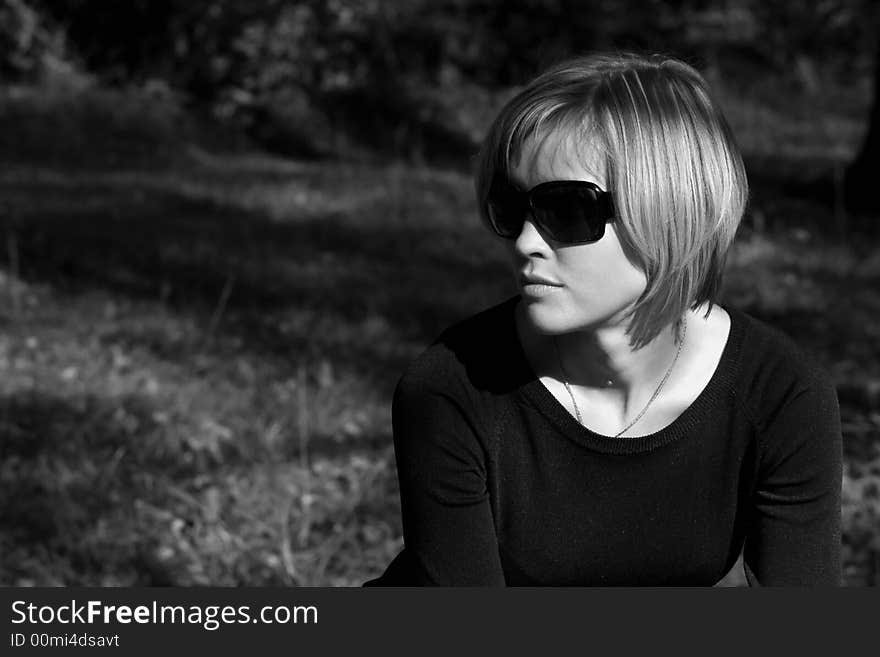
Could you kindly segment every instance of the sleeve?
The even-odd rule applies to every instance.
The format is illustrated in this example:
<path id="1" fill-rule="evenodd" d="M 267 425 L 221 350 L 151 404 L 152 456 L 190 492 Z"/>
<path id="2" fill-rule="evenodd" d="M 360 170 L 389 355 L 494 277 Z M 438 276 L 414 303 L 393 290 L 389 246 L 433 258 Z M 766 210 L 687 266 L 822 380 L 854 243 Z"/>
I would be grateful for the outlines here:
<path id="1" fill-rule="evenodd" d="M 473 420 L 458 401 L 432 383 L 405 375 L 395 390 L 392 406 L 392 421 L 395 452 L 400 489 L 404 542 L 415 585 L 469 586 L 505 586 L 488 494 L 485 451 L 479 442 Z"/>
<path id="2" fill-rule="evenodd" d="M 751 521 L 744 548 L 744 569 L 749 586 L 840 586 L 842 453 L 842 439 L 838 401 L 833 385 L 823 377 L 816 377 L 810 385 L 791 397 L 764 427 L 760 435 L 761 455 Z"/>

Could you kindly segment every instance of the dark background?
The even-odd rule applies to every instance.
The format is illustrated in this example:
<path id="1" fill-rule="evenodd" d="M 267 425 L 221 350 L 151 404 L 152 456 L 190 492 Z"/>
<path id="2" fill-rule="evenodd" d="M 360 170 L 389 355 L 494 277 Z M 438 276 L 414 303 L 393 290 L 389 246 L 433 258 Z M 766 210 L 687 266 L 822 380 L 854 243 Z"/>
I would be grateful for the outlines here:
<path id="1" fill-rule="evenodd" d="M 390 426 L 390 397 L 402 368 L 446 326 L 515 293 L 498 246 L 477 220 L 469 173 L 471 159 L 494 111 L 531 76 L 562 57 L 600 49 L 660 51 L 686 59 L 705 74 L 723 105 L 744 153 L 752 187 L 750 206 L 730 258 L 722 300 L 783 329 L 825 366 L 837 384 L 844 429 L 844 584 L 864 587 L 880 582 L 880 266 L 876 172 L 880 148 L 874 98 L 880 13 L 869 0 L 802 2 L 723 1 L 421 0 L 404 1 L 0 0 L 0 585 L 355 585 L 378 574 L 402 545 Z M 725 582 L 743 582 L 737 570 Z"/>

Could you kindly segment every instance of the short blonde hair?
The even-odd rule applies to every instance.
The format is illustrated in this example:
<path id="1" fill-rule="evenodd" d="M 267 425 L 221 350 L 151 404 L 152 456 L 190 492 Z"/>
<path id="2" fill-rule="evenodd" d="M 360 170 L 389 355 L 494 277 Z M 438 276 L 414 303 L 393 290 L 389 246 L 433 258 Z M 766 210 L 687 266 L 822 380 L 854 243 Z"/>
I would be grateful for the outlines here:
<path id="1" fill-rule="evenodd" d="M 487 199 L 495 175 L 507 176 L 520 157 L 524 141 L 561 130 L 574 137 L 573 143 L 588 143 L 604 161 L 607 185 L 616 208 L 616 228 L 627 256 L 646 273 L 647 287 L 630 311 L 628 333 L 632 347 L 638 349 L 653 340 L 665 326 L 680 322 L 685 311 L 708 302 L 710 311 L 720 289 L 725 261 L 747 203 L 748 187 L 744 166 L 730 129 L 702 76 L 692 67 L 674 58 L 626 54 L 592 55 L 566 61 L 538 76 L 504 106 L 489 130 L 478 157 L 475 184 L 481 216 L 487 224 Z"/>

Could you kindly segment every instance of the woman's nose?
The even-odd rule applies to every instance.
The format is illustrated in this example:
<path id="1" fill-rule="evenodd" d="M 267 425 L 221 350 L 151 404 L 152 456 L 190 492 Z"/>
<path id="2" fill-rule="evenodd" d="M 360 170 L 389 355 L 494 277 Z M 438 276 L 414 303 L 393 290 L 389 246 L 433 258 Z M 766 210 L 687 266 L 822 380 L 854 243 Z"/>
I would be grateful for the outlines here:
<path id="1" fill-rule="evenodd" d="M 531 219 L 527 218 L 524 222 L 519 235 L 515 241 L 515 248 L 524 255 L 529 255 L 542 252 L 549 249 L 550 247 L 537 227 Z"/>

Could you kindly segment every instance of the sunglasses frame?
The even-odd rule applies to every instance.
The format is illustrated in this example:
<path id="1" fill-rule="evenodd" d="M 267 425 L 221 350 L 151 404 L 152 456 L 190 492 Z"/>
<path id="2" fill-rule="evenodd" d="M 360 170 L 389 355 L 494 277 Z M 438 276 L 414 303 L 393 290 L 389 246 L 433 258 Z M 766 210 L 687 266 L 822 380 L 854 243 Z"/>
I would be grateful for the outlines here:
<path id="1" fill-rule="evenodd" d="M 605 224 L 616 219 L 611 194 L 594 183 L 580 180 L 557 180 L 541 183 L 526 191 L 521 190 L 507 180 L 497 179 L 492 184 L 486 204 L 486 215 L 493 232 L 504 239 L 516 239 L 522 231 L 522 226 L 529 217 L 540 231 L 555 241 L 566 244 L 582 244 L 593 243 L 601 240 L 605 232 Z M 551 190 L 560 189 L 590 190 L 595 196 L 595 203 L 602 211 L 598 220 L 602 222 L 596 228 L 597 238 L 571 241 L 558 239 L 544 222 L 542 213 L 551 211 L 540 206 L 540 196 Z M 507 234 L 499 229 L 493 210 L 492 196 L 499 193 L 518 199 L 517 203 L 525 209 L 522 216 L 522 224 L 516 234 Z M 537 206 L 535 202 L 536 197 L 539 201 Z"/>

